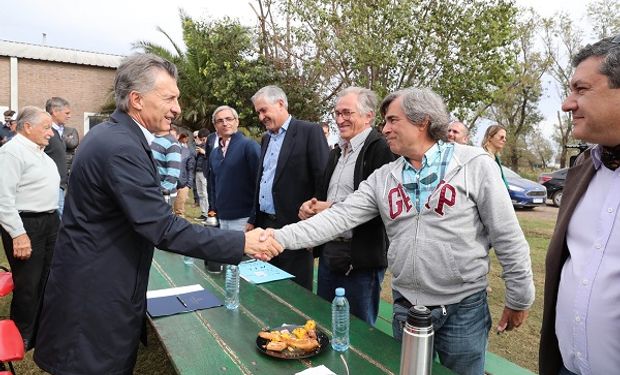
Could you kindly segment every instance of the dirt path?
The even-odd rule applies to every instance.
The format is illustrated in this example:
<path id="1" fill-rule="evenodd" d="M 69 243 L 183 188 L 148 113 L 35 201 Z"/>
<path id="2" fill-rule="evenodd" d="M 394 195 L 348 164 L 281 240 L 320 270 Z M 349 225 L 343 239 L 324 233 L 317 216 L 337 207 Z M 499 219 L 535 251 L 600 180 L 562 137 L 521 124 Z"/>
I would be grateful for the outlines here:
<path id="1" fill-rule="evenodd" d="M 537 207 L 533 209 L 516 209 L 517 217 L 545 219 L 554 220 L 558 217 L 557 216 L 559 208 L 552 206 L 548 205 L 541 207 Z"/>

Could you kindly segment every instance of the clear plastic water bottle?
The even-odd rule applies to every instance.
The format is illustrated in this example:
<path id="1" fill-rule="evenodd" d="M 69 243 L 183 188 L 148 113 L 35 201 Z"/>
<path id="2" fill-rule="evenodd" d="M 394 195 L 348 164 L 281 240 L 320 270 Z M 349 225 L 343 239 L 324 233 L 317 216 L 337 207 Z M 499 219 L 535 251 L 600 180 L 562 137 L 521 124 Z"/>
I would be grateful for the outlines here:
<path id="1" fill-rule="evenodd" d="M 187 256 L 183 256 L 183 261 L 185 265 L 193 265 L 194 262 L 194 258 Z"/>
<path id="2" fill-rule="evenodd" d="M 239 287 L 240 281 L 239 270 L 238 266 L 234 265 L 226 265 L 225 282 L 225 307 L 230 310 L 238 309 L 239 304 Z"/>
<path id="3" fill-rule="evenodd" d="M 349 346 L 349 328 L 350 324 L 349 307 L 349 303 L 345 296 L 345 288 L 336 288 L 335 293 L 335 297 L 332 303 L 332 338 L 331 345 L 334 350 L 339 352 L 343 352 L 347 350 Z"/>

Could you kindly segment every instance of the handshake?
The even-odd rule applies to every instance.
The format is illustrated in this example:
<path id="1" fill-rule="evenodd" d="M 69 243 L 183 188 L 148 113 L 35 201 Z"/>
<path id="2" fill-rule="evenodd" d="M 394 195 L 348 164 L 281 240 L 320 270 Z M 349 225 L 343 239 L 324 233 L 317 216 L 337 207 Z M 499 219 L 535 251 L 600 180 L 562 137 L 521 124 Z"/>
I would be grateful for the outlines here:
<path id="1" fill-rule="evenodd" d="M 268 261 L 281 253 L 284 249 L 282 245 L 277 241 L 275 239 L 274 230 L 270 228 L 267 229 L 257 228 L 245 232 L 245 244 L 244 253 L 249 256 L 264 261 Z"/>

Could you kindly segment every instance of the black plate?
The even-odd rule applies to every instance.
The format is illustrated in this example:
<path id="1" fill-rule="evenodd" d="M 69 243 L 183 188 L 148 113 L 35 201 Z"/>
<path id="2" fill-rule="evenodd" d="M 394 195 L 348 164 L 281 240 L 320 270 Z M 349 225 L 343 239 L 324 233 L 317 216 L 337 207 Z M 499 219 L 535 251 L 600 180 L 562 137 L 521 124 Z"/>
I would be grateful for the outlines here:
<path id="1" fill-rule="evenodd" d="M 265 349 L 266 344 L 270 341 L 257 335 L 256 344 L 259 351 L 269 356 L 282 359 L 301 359 L 315 356 L 326 350 L 329 346 L 329 338 L 324 332 L 317 328 L 316 329 L 317 339 L 319 343 L 319 347 L 313 351 L 309 352 L 291 352 L 287 350 L 280 352 L 273 351 Z M 304 326 L 288 325 L 283 325 L 277 328 L 265 329 L 265 331 L 278 331 L 286 329 L 292 332 L 296 328 Z"/>

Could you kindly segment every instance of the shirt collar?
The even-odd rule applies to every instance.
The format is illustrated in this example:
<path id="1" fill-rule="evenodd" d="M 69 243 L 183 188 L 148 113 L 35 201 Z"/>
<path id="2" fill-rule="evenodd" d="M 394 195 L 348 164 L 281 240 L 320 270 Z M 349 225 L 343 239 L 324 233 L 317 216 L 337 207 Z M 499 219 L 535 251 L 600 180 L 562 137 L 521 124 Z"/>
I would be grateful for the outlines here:
<path id="1" fill-rule="evenodd" d="M 145 138 L 148 145 L 150 145 L 155 138 L 155 136 L 150 132 L 142 125 L 139 122 L 132 118 L 133 121 L 137 124 L 139 128 L 142 132 Z"/>
<path id="2" fill-rule="evenodd" d="M 368 127 L 370 128 L 365 129 L 361 132 L 352 138 L 348 143 L 349 143 L 351 148 L 351 152 L 355 151 L 364 144 L 365 141 L 372 129 L 372 128 Z M 340 148 L 342 149 L 344 145 L 347 141 L 341 138 L 340 137 L 339 144 Z"/>
<path id="3" fill-rule="evenodd" d="M 61 132 L 64 130 L 64 125 L 59 125 L 55 123 L 52 123 L 52 127 L 58 131 Z"/>
<path id="4" fill-rule="evenodd" d="M 446 144 L 442 141 L 437 141 L 434 145 L 425 152 L 422 161 L 420 169 L 421 170 L 428 166 L 430 162 L 431 162 L 446 148 Z M 405 159 L 405 169 L 409 169 L 416 170 L 407 158 L 403 158 Z"/>
<path id="5" fill-rule="evenodd" d="M 17 133 L 13 139 L 14 139 L 19 142 L 27 148 L 33 151 L 38 153 L 42 153 L 44 152 L 44 148 L 33 142 L 29 139 L 21 134 L 22 133 Z"/>
<path id="6" fill-rule="evenodd" d="M 284 123 L 278 130 L 276 133 L 274 133 L 270 131 L 268 133 L 272 136 L 276 136 L 283 133 L 287 131 L 289 126 L 292 119 L 292 117 L 290 114 Z"/>

